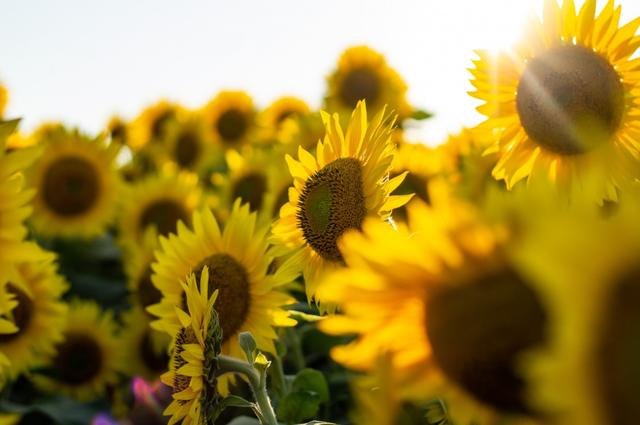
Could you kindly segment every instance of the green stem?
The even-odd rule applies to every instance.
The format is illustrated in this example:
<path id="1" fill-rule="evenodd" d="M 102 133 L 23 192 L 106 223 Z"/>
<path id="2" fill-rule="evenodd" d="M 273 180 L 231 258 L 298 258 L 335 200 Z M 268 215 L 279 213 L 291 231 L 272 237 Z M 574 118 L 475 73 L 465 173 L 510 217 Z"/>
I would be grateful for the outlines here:
<path id="1" fill-rule="evenodd" d="M 280 357 L 276 356 L 271 356 L 273 364 L 272 372 L 272 377 L 277 381 L 275 387 L 279 390 L 278 393 L 279 397 L 283 397 L 288 391 L 287 384 L 285 377 L 282 361 Z"/>
<path id="2" fill-rule="evenodd" d="M 232 372 L 244 374 L 248 379 L 251 387 L 257 404 L 263 420 L 263 425 L 278 425 L 277 419 L 268 395 L 266 385 L 266 373 L 260 373 L 250 364 L 242 360 L 221 354 L 217 358 L 218 366 L 220 372 Z"/>

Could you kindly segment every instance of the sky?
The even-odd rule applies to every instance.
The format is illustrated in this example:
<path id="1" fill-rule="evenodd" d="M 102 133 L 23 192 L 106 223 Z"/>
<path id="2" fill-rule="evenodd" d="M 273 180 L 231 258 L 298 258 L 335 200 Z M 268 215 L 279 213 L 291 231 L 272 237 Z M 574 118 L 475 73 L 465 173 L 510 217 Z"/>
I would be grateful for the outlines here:
<path id="1" fill-rule="evenodd" d="M 131 119 L 145 106 L 162 98 L 173 100 L 193 108 L 201 106 L 221 89 L 242 89 L 251 94 L 259 107 L 264 107 L 283 94 L 301 97 L 315 107 L 320 106 L 325 87 L 325 79 L 346 47 L 365 44 L 381 52 L 409 85 L 408 99 L 416 106 L 435 113 L 435 117 L 410 131 L 413 140 L 435 145 L 467 125 L 477 124 L 482 118 L 474 109 L 479 103 L 467 94 L 474 49 L 496 49 L 508 47 L 517 41 L 526 15 L 542 9 L 542 0 L 322 0 L 232 0 L 120 0 L 98 1 L 76 0 L 3 0 L 3 17 L 0 29 L 0 80 L 9 90 L 10 99 L 6 116 L 23 118 L 22 128 L 28 131 L 44 121 L 59 120 L 92 133 L 99 132 L 114 113 Z M 623 22 L 640 15 L 640 1 L 623 0 Z"/>

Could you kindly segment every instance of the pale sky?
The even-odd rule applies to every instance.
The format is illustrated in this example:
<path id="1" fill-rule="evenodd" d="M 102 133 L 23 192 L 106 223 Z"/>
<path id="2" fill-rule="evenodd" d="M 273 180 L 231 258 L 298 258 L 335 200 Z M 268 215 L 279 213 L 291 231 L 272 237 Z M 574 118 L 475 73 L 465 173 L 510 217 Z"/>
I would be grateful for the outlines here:
<path id="1" fill-rule="evenodd" d="M 77 0 L 2 0 L 0 34 L 0 79 L 10 90 L 10 101 L 6 115 L 24 117 L 22 128 L 30 129 L 45 120 L 61 120 L 90 132 L 99 132 L 114 112 L 131 119 L 146 105 L 164 97 L 197 108 L 222 89 L 245 89 L 261 108 L 282 95 L 298 95 L 315 107 L 320 105 L 325 86 L 325 77 L 333 68 L 341 51 L 350 45 L 365 44 L 383 53 L 409 85 L 409 98 L 412 103 L 435 113 L 436 117 L 411 132 L 415 139 L 430 144 L 440 143 L 448 133 L 479 122 L 480 117 L 473 109 L 479 103 L 467 95 L 473 50 L 508 46 L 516 42 L 526 14 L 541 9 L 542 0 L 398 0 L 392 1 L 370 0 L 231 0 L 119 0 L 99 1 Z M 640 15 L 640 1 L 623 0 L 623 22 Z M 606 2 L 598 1 L 598 10 Z"/>

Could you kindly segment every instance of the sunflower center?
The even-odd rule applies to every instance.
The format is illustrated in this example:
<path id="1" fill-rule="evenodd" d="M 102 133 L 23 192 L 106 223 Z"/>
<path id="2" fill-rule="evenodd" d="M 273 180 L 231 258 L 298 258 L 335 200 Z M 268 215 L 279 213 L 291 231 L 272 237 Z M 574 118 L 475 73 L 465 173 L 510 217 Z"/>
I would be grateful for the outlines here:
<path id="1" fill-rule="evenodd" d="M 18 304 L 10 313 L 14 323 L 19 329 L 17 332 L 10 334 L 0 334 L 0 344 L 9 343 L 15 339 L 27 328 L 33 319 L 34 309 L 34 304 L 29 296 L 15 285 L 9 282 L 6 286 L 6 290 L 9 295 L 13 295 L 14 299 Z"/>
<path id="2" fill-rule="evenodd" d="M 327 260 L 337 262 L 344 261 L 336 243 L 340 236 L 349 229 L 359 229 L 366 215 L 365 197 L 363 192 L 361 163 L 356 158 L 340 158 L 328 164 L 309 178 L 305 184 L 299 199 L 297 217 L 298 226 L 302 231 L 306 242 L 321 256 Z"/>
<path id="3" fill-rule="evenodd" d="M 581 154 L 607 142 L 620 126 L 624 110 L 624 89 L 618 74 L 605 58 L 593 51 L 584 47 L 571 45 L 554 48 L 536 57 L 528 63 L 518 85 L 516 103 L 521 123 L 528 136 L 541 146 L 551 151 L 565 155 Z"/>
<path id="4" fill-rule="evenodd" d="M 153 121 L 151 125 L 151 134 L 152 138 L 157 139 L 162 139 L 165 135 L 168 125 L 171 121 L 175 119 L 176 115 L 173 110 L 166 110 L 157 116 Z"/>
<path id="5" fill-rule="evenodd" d="M 231 108 L 221 114 L 216 124 L 217 130 L 223 140 L 229 142 L 235 142 L 242 138 L 247 130 L 248 124 L 244 113 L 240 109 Z"/>
<path id="6" fill-rule="evenodd" d="M 363 67 L 354 69 L 347 73 L 342 82 L 339 92 L 339 96 L 342 102 L 352 108 L 356 106 L 357 102 L 364 99 L 370 105 L 376 102 L 380 96 L 381 86 L 379 76 L 372 69 Z"/>
<path id="7" fill-rule="evenodd" d="M 121 123 L 119 123 L 112 128 L 110 132 L 112 140 L 117 141 L 123 144 L 125 144 L 127 140 L 127 130 L 125 125 Z"/>
<path id="8" fill-rule="evenodd" d="M 72 385 L 79 385 L 90 381 L 97 376 L 102 368 L 103 360 L 103 354 L 99 345 L 91 336 L 78 333 L 71 333 L 66 336 L 66 340 L 58 346 L 57 354 L 53 361 L 59 380 Z"/>
<path id="9" fill-rule="evenodd" d="M 267 187 L 267 180 L 263 173 L 257 173 L 249 173 L 237 180 L 233 188 L 232 195 L 232 199 L 241 198 L 243 203 L 248 201 L 251 211 L 256 211 L 260 210 Z"/>
<path id="10" fill-rule="evenodd" d="M 200 145 L 200 141 L 197 135 L 192 132 L 183 132 L 178 136 L 175 147 L 174 154 L 177 164 L 184 168 L 187 168 L 193 165 L 198 158 L 201 152 Z"/>
<path id="11" fill-rule="evenodd" d="M 100 182 L 95 167 L 88 161 L 83 158 L 70 156 L 59 159 L 50 165 L 44 175 L 44 181 L 42 189 L 42 197 L 45 203 L 56 213 L 63 216 L 73 216 L 83 214 L 95 206 L 100 188 Z"/>
<path id="12" fill-rule="evenodd" d="M 148 369 L 155 373 L 161 373 L 167 370 L 167 366 L 169 363 L 169 358 L 165 351 L 158 352 L 153 348 L 153 344 L 151 338 L 151 332 L 147 329 L 140 341 L 140 346 L 139 346 L 141 358 Z"/>
<path id="13" fill-rule="evenodd" d="M 640 392 L 640 364 L 638 360 L 640 356 L 640 270 L 636 270 L 619 281 L 612 295 L 608 300 L 608 305 L 605 315 L 599 349 L 596 353 L 597 359 L 597 370 L 599 378 L 599 388 L 605 403 L 605 411 L 611 424 L 622 425 L 636 424 L 640 415 L 640 406 L 637 402 L 637 396 Z"/>
<path id="14" fill-rule="evenodd" d="M 433 349 L 435 359 L 446 375 L 477 399 L 502 411 L 518 413 L 530 413 L 524 401 L 524 381 L 516 374 L 515 363 L 520 352 L 544 342 L 546 315 L 536 295 L 513 270 L 505 269 L 484 274 L 471 283 L 443 289 L 428 299 L 426 323 L 427 334 Z"/>
<path id="15" fill-rule="evenodd" d="M 296 115 L 298 112 L 294 110 L 284 110 L 278 115 L 276 119 L 276 123 L 277 125 L 281 125 L 285 120 Z"/>
<path id="16" fill-rule="evenodd" d="M 152 272 L 150 265 L 148 265 L 145 271 L 139 279 L 138 284 L 137 290 L 140 303 L 142 307 L 146 307 L 160 302 L 162 297 L 162 293 L 155 286 L 152 282 L 151 278 Z"/>
<path id="17" fill-rule="evenodd" d="M 430 204 L 430 198 L 427 189 L 427 179 L 410 172 L 408 173 L 403 181 L 393 193 L 393 195 L 402 195 L 415 194 L 416 197 L 428 204 Z M 401 221 L 407 222 L 407 213 L 406 204 L 401 207 L 393 210 L 393 216 Z M 390 177 L 395 177 L 399 174 L 395 174 Z"/>
<path id="18" fill-rule="evenodd" d="M 147 206 L 140 216 L 140 230 L 142 231 L 151 225 L 154 225 L 160 235 L 167 235 L 170 233 L 175 233 L 177 228 L 177 222 L 181 220 L 186 223 L 188 220 L 188 215 L 184 208 L 174 200 L 165 199 L 159 200 Z"/>
<path id="19" fill-rule="evenodd" d="M 197 282 L 200 282 L 202 269 L 206 265 L 209 270 L 209 290 L 212 294 L 217 288 L 218 296 L 215 305 L 215 309 L 218 314 L 221 328 L 223 333 L 223 341 L 226 341 L 239 331 L 249 313 L 250 295 L 249 291 L 250 287 L 248 274 L 244 266 L 228 254 L 218 254 L 208 257 L 195 267 Z"/>
<path id="20" fill-rule="evenodd" d="M 178 370 L 187 363 L 181 355 L 185 351 L 184 344 L 193 344 L 197 343 L 197 339 L 193 330 L 190 326 L 189 328 L 182 328 L 178 333 L 176 337 L 175 346 L 172 363 L 174 373 L 173 394 L 176 394 L 188 388 L 190 381 L 190 377 L 177 373 Z M 186 403 L 186 400 L 181 402 Z"/>

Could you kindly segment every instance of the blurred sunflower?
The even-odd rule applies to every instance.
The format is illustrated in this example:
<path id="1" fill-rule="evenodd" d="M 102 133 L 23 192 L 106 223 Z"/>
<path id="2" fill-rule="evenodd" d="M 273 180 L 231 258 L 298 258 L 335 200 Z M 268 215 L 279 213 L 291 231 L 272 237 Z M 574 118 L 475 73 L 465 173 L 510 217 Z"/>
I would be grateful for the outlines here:
<path id="1" fill-rule="evenodd" d="M 8 93 L 6 88 L 0 82 L 0 119 L 3 117 L 8 98 Z"/>
<path id="2" fill-rule="evenodd" d="M 325 106 L 329 112 L 336 112 L 347 117 L 356 106 L 360 100 L 365 100 L 372 115 L 379 112 L 386 106 L 397 115 L 400 123 L 411 114 L 412 108 L 408 103 L 406 97 L 407 86 L 397 72 L 388 65 L 384 56 L 366 46 L 356 46 L 346 49 L 340 56 L 336 70 L 329 75 Z"/>
<path id="3" fill-rule="evenodd" d="M 202 113 L 212 137 L 214 143 L 218 143 L 227 148 L 233 148 L 238 149 L 250 142 L 250 137 L 253 133 L 255 125 L 255 113 L 253 101 L 249 95 L 241 91 L 222 91 L 206 105 L 202 108 Z"/>
<path id="4" fill-rule="evenodd" d="M 102 233 L 115 215 L 121 184 L 115 166 L 115 159 L 119 148 L 116 144 L 107 145 L 102 137 L 91 139 L 75 131 L 58 130 L 49 134 L 49 138 L 43 141 L 43 154 L 28 171 L 27 176 L 29 185 L 37 190 L 33 203 L 34 211 L 31 221 L 37 233 L 44 236 L 83 237 L 93 237 Z"/>
<path id="5" fill-rule="evenodd" d="M 587 0 L 577 14 L 573 0 L 565 0 L 561 8 L 554 0 L 545 0 L 543 21 L 533 20 L 523 41 L 513 52 L 493 56 L 484 51 L 478 52 L 479 59 L 474 62 L 472 85 L 477 89 L 469 94 L 484 101 L 477 109 L 488 118 L 480 127 L 494 143 L 488 150 L 500 156 L 492 174 L 498 179 L 504 179 L 508 188 L 527 176 L 530 183 L 540 177 L 550 178 L 571 195 L 579 192 L 587 174 L 595 173 L 595 178 L 600 184 L 593 196 L 597 200 L 617 198 L 616 189 L 638 178 L 640 146 L 635 135 L 640 130 L 638 90 L 640 79 L 640 63 L 632 58 L 639 44 L 635 34 L 640 23 L 637 19 L 619 28 L 620 10 L 610 0 L 599 14 L 595 16 L 596 0 Z"/>
<path id="6" fill-rule="evenodd" d="M 135 153 L 147 145 L 160 144 L 165 141 L 169 127 L 178 119 L 179 114 L 183 113 L 184 109 L 179 105 L 166 100 L 162 100 L 148 107 L 140 113 L 140 115 L 131 122 L 129 130 L 129 146 Z"/>
<path id="7" fill-rule="evenodd" d="M 145 231 L 149 228 L 154 227 L 160 236 L 176 232 L 178 222 L 182 221 L 188 224 L 193 211 L 200 206 L 202 192 L 198 185 L 198 179 L 196 175 L 186 172 L 177 172 L 167 171 L 157 175 L 149 176 L 129 187 L 123 199 L 119 216 L 119 238 L 123 246 L 130 245 L 142 241 Z"/>
<path id="8" fill-rule="evenodd" d="M 209 290 L 210 279 L 208 266 L 205 265 L 200 273 L 200 282 L 196 281 L 195 275 L 191 272 L 186 283 L 181 283 L 186 297 L 184 310 L 180 310 L 182 327 L 175 337 L 176 342 L 170 370 L 162 376 L 162 382 L 171 387 L 173 392 L 173 402 L 164 410 L 164 415 L 171 415 L 169 425 L 180 421 L 183 425 L 207 423 L 212 414 L 207 410 L 219 401 L 216 382 L 209 380 L 216 375 L 210 372 L 217 368 L 216 357 L 221 351 L 220 345 L 223 337 L 220 333 L 220 323 L 214 306 L 220 289 Z"/>
<path id="9" fill-rule="evenodd" d="M 319 323 L 320 329 L 333 335 L 354 334 L 358 337 L 347 345 L 334 348 L 331 354 L 336 361 L 356 370 L 371 370 L 379 354 L 388 353 L 397 378 L 415 389 L 410 395 L 426 400 L 441 397 L 446 401 L 453 423 L 491 424 L 503 415 L 513 416 L 514 420 L 528 421 L 531 413 L 525 398 L 526 384 L 517 371 L 519 355 L 545 341 L 546 312 L 530 286 L 526 267 L 503 240 L 503 231 L 478 222 L 475 210 L 445 195 L 439 184 L 431 191 L 433 208 L 417 201 L 408 207 L 408 228 L 396 231 L 375 220 L 365 221 L 362 232 L 348 232 L 340 244 L 348 267 L 328 276 L 319 289 L 320 298 L 339 305 L 343 314 L 329 317 Z"/>
<path id="10" fill-rule="evenodd" d="M 258 121 L 263 133 L 261 140 L 270 140 L 280 141 L 282 131 L 287 121 L 308 115 L 311 111 L 307 103 L 299 98 L 288 96 L 279 98 L 275 101 L 259 114 Z"/>
<path id="11" fill-rule="evenodd" d="M 153 284 L 151 280 L 152 271 L 151 266 L 154 260 L 154 251 L 159 248 L 159 243 L 157 231 L 154 227 L 150 227 L 145 231 L 141 240 L 128 240 L 123 247 L 123 264 L 127 282 L 127 287 L 131 297 L 131 305 L 145 309 L 149 306 L 160 302 L 162 295 L 158 289 Z"/>
<path id="12" fill-rule="evenodd" d="M 381 111 L 368 124 L 365 102 L 359 102 L 351 117 L 351 122 L 344 136 L 337 115 L 322 114 L 326 130 L 325 140 L 317 145 L 316 158 L 300 146 L 297 161 L 287 154 L 286 159 L 295 184 L 288 191 L 289 202 L 280 209 L 280 218 L 273 228 L 273 233 L 276 243 L 287 249 L 301 249 L 303 271 L 308 299 L 314 298 L 320 277 L 326 271 L 341 267 L 344 263 L 338 244 L 339 237 L 348 229 L 360 229 L 366 216 L 376 216 L 380 221 L 388 219 L 392 210 L 407 203 L 412 195 L 394 196 L 389 194 L 401 184 L 405 174 L 387 180 L 395 152 L 391 137 L 394 120 Z"/>
<path id="13" fill-rule="evenodd" d="M 219 291 L 217 309 L 223 334 L 222 353 L 239 358 L 245 358 L 237 340 L 239 332 L 250 331 L 255 338 L 259 349 L 274 353 L 275 326 L 292 326 L 296 323 L 282 307 L 294 301 L 282 288 L 297 278 L 299 258 L 293 257 L 267 275 L 267 271 L 273 258 L 268 251 L 267 226 L 257 226 L 256 213 L 251 213 L 247 204 L 241 206 L 237 200 L 222 233 L 211 211 L 207 209 L 194 213 L 192 231 L 181 223 L 176 234 L 160 238 L 161 249 L 156 252 L 156 261 L 152 266 L 154 273 L 151 280 L 163 294 L 162 302 L 147 309 L 160 319 L 151 325 L 175 337 L 184 327 L 176 310 L 176 305 L 185 308 L 185 293 L 179 282 L 183 281 L 189 273 L 194 273 L 199 280 L 205 266 L 209 267 L 209 288 Z"/>
<path id="14" fill-rule="evenodd" d="M 113 116 L 109 121 L 107 125 L 106 131 L 109 136 L 112 143 L 118 143 L 124 146 L 130 146 L 130 130 L 128 124 L 122 118 L 117 116 Z"/>
<path id="15" fill-rule="evenodd" d="M 168 353 L 170 341 L 168 336 L 150 328 L 150 318 L 140 307 L 135 307 L 125 314 L 122 319 L 124 326 L 119 338 L 120 350 L 123 354 L 123 360 L 122 364 L 123 370 L 128 376 L 141 376 L 150 381 L 155 381 L 168 370 L 170 359 Z"/>
<path id="16" fill-rule="evenodd" d="M 640 229 L 637 224 L 637 212 L 640 207 L 640 198 L 637 192 L 627 193 L 616 214 L 604 220 L 595 209 L 575 208 L 564 214 L 549 214 L 524 245 L 531 251 L 538 252 L 545 239 L 543 255 L 533 255 L 535 269 L 547 279 L 541 279 L 537 287 L 550 310 L 553 325 L 550 330 L 551 344 L 527 357 L 521 364 L 533 385 L 530 395 L 533 404 L 548 417 L 550 423 L 561 425 L 634 425 L 640 413 L 637 397 L 640 386 L 640 370 L 638 365 L 640 317 Z"/>
<path id="17" fill-rule="evenodd" d="M 275 148 L 282 150 L 286 153 L 292 155 L 296 154 L 299 146 L 310 152 L 314 152 L 317 144 L 324 136 L 325 130 L 321 115 L 318 111 L 305 115 L 299 116 L 294 120 L 287 120 L 282 123 L 279 140 L 280 144 Z"/>
<path id="18" fill-rule="evenodd" d="M 11 271 L 4 289 L 16 304 L 7 316 L 17 328 L 17 332 L 6 334 L 0 334 L 0 350 L 12 360 L 11 368 L 7 370 L 9 378 L 13 378 L 32 367 L 41 363 L 44 358 L 54 353 L 54 345 L 61 341 L 67 307 L 61 298 L 68 286 L 64 279 L 58 274 L 54 263 L 50 261 L 16 264 L 15 269 Z"/>
<path id="19" fill-rule="evenodd" d="M 33 243 L 24 241 L 27 235 L 27 230 L 24 224 L 31 212 L 31 207 L 28 205 L 34 194 L 33 189 L 26 189 L 24 177 L 22 173 L 37 158 L 37 150 L 31 149 L 25 149 L 7 153 L 5 149 L 6 141 L 15 131 L 19 121 L 0 122 L 0 282 L 5 282 L 7 278 L 6 271 L 10 269 L 9 265 L 18 262 L 26 262 L 42 260 L 50 256 Z"/>
<path id="20" fill-rule="evenodd" d="M 120 370 L 121 353 L 118 349 L 118 345 L 116 337 L 116 326 L 111 313 L 106 311 L 102 312 L 96 303 L 89 301 L 75 301 L 70 304 L 65 328 L 63 329 L 64 341 L 56 345 L 56 354 L 51 357 L 46 365 L 49 370 L 47 375 L 34 375 L 34 383 L 45 392 L 60 392 L 81 401 L 87 401 L 105 394 L 105 387 L 117 381 L 116 370 Z"/>

